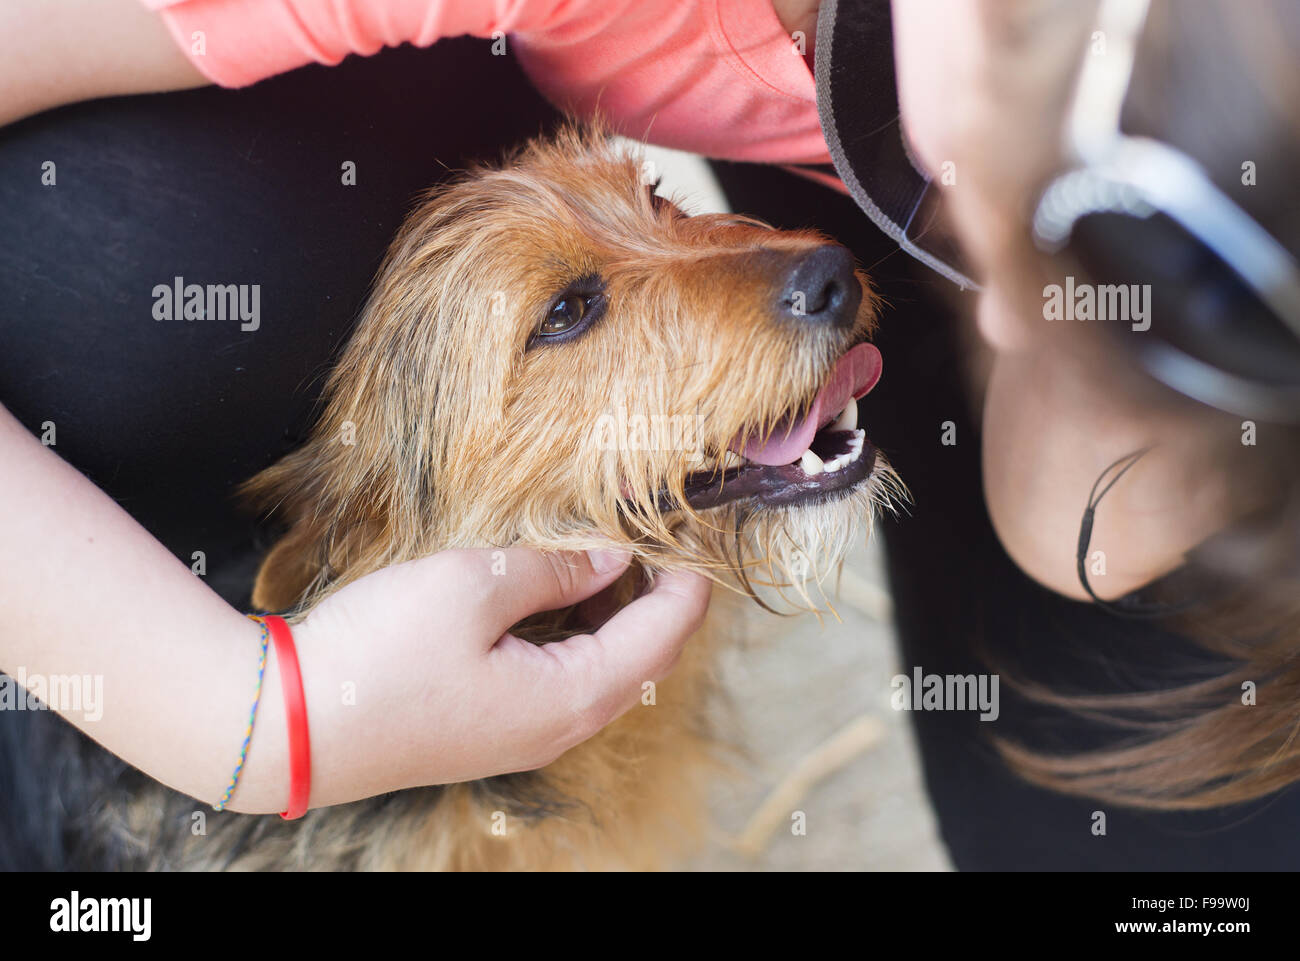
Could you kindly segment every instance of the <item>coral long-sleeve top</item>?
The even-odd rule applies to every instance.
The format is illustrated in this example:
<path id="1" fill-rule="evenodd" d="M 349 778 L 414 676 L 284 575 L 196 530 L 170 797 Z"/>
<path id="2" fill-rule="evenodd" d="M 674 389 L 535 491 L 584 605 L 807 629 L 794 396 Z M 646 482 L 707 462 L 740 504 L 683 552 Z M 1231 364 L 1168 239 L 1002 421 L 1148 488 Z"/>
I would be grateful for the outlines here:
<path id="1" fill-rule="evenodd" d="M 351 53 L 366 55 L 407 42 L 424 47 L 444 37 L 463 35 L 497 39 L 493 53 L 516 57 L 533 83 L 554 104 L 583 117 L 599 109 L 621 132 L 643 140 L 719 158 L 785 164 L 829 164 L 829 154 L 818 120 L 813 77 L 802 55 L 801 38 L 787 35 L 768 0 L 141 0 L 161 14 L 180 47 L 207 78 L 224 87 L 243 86 L 311 62 L 334 65 Z"/>

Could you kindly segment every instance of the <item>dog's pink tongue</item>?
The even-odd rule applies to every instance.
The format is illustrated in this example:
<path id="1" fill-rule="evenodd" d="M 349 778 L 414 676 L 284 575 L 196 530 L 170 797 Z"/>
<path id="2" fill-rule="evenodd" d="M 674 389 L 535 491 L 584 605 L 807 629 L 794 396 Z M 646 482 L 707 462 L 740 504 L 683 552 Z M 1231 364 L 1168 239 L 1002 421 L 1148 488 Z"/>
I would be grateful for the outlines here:
<path id="1" fill-rule="evenodd" d="M 763 465 L 776 466 L 791 464 L 798 460 L 809 447 L 818 429 L 835 419 L 851 399 L 863 396 L 873 388 L 880 378 L 883 363 L 880 353 L 873 345 L 864 343 L 852 348 L 837 361 L 827 381 L 817 394 L 807 415 L 792 423 L 779 424 L 766 439 L 752 438 L 742 446 L 740 436 L 735 437 L 729 446 L 749 460 Z"/>

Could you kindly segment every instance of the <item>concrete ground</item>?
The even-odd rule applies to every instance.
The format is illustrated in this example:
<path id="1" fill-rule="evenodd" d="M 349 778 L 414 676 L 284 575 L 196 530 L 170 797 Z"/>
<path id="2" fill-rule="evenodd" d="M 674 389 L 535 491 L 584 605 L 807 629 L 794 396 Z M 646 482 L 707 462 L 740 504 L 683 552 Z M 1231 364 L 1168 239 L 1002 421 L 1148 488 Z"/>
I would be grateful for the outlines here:
<path id="1" fill-rule="evenodd" d="M 733 725 L 748 759 L 738 780 L 717 787 L 712 810 L 721 835 L 690 866 L 702 870 L 952 870 L 937 836 L 907 715 L 890 708 L 890 679 L 898 672 L 893 630 L 889 622 L 878 548 L 863 546 L 846 564 L 846 581 L 835 604 L 841 620 L 826 616 L 821 625 L 813 615 L 779 618 L 756 609 L 747 618 L 751 643 L 725 651 L 722 674 Z M 862 607 L 886 608 L 871 617 Z M 765 820 L 768 830 L 757 830 L 756 820 Z M 750 827 L 746 844 L 737 845 Z M 797 833 L 800 812 L 804 833 Z"/>

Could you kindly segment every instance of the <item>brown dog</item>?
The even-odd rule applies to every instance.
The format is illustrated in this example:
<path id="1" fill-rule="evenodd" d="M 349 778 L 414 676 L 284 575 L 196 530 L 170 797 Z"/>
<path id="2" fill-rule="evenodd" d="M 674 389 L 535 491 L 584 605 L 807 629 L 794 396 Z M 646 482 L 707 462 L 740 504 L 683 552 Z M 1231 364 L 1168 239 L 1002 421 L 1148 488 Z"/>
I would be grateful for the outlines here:
<path id="1" fill-rule="evenodd" d="M 901 489 L 856 424 L 856 402 L 879 378 L 879 354 L 867 343 L 877 303 L 847 251 L 810 232 L 780 232 L 744 216 L 687 216 L 643 181 L 639 161 L 618 151 L 602 134 L 569 129 L 553 140 L 530 144 L 500 167 L 478 169 L 426 196 L 395 239 L 363 316 L 327 388 L 327 406 L 308 444 L 249 482 L 248 493 L 287 525 L 258 575 L 254 599 L 263 609 L 304 613 L 333 590 L 383 567 L 454 547 L 586 548 L 616 542 L 637 558 L 612 598 L 625 601 L 657 567 L 691 567 L 755 597 L 756 585 L 791 590 L 804 602 L 860 535 L 874 508 Z M 700 819 L 699 773 L 707 767 L 711 744 L 700 714 L 709 694 L 710 655 L 724 610 L 715 612 L 648 707 L 637 708 L 541 772 L 418 791 L 312 812 L 298 825 L 263 817 L 237 847 L 211 835 L 180 859 L 186 866 L 465 868 L 640 867 L 664 862 Z M 514 632 L 539 643 L 593 627 L 572 610 L 532 619 Z M 510 827 L 501 838 L 491 829 L 504 818 Z"/>

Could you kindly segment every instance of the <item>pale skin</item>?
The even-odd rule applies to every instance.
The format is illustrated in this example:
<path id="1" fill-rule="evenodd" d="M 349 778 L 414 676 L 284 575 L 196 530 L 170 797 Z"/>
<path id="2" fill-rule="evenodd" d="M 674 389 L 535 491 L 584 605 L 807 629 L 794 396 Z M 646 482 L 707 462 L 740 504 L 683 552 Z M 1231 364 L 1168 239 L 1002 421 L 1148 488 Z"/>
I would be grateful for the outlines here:
<path id="1" fill-rule="evenodd" d="M 642 682 L 664 675 L 707 608 L 708 584 L 693 575 L 667 575 L 595 635 L 537 649 L 502 633 L 525 614 L 575 603 L 614 581 L 626 560 L 562 556 L 510 550 L 506 577 L 492 577 L 488 552 L 450 552 L 376 573 L 337 593 L 297 628 L 314 746 L 312 806 L 345 802 L 400 788 L 474 778 L 542 766 L 635 703 Z M 38 674 L 103 674 L 107 704 L 98 723 L 65 715 L 107 748 L 164 783 L 197 799 L 216 800 L 231 772 L 251 693 L 259 629 L 216 595 L 97 488 L 37 441 L 0 407 L 0 525 L 0 669 Z M 991 518 L 1011 556 L 1034 578 L 1069 597 L 1081 596 L 1072 561 L 1079 514 L 1093 479 L 1112 460 L 1152 440 L 1152 424 L 1078 371 L 1045 378 L 1024 325 L 1001 309 L 995 281 L 981 302 L 979 327 L 995 356 L 984 419 L 985 474 Z M 178 49 L 158 18 L 132 0 L 9 0 L 0 6 L 0 35 L 24 38 L 0 62 L 0 125 L 61 104 L 92 97 L 190 88 L 207 82 Z M 1179 565 L 1187 549 L 1223 525 L 1238 505 L 1225 503 L 1226 479 L 1206 475 L 1195 446 L 1168 445 L 1107 502 L 1095 535 L 1113 557 L 1103 594 L 1122 595 Z M 947 90 L 979 91 L 981 48 L 969 4 L 907 0 L 895 4 L 896 45 L 905 125 L 921 159 L 933 168 L 983 145 L 962 123 Z M 278 812 L 285 806 L 287 737 L 277 661 L 270 657 L 254 746 L 230 809 L 252 813 Z M 997 236 L 1008 220 L 970 191 L 957 200 L 957 224 L 973 257 L 996 281 Z M 783 25 L 814 38 L 816 1 L 775 0 Z M 343 684 L 356 684 L 356 705 L 344 704 Z"/>

